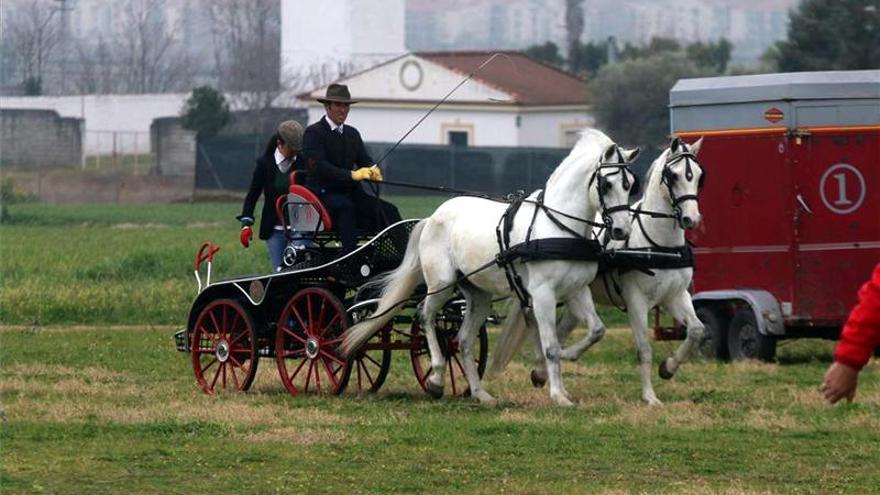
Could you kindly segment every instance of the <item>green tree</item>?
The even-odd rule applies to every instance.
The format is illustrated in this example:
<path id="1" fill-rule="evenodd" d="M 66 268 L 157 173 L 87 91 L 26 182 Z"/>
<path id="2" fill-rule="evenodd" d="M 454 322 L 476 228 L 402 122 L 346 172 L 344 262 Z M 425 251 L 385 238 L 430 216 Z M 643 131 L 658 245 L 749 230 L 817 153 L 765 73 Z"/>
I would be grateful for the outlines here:
<path id="1" fill-rule="evenodd" d="M 665 51 L 648 57 L 604 66 L 590 85 L 594 115 L 598 126 L 604 130 L 616 141 L 623 144 L 656 146 L 666 142 L 669 130 L 668 109 L 669 92 L 675 82 L 682 78 L 698 77 L 706 74 L 681 52 Z"/>
<path id="2" fill-rule="evenodd" d="M 565 65 L 565 60 L 559 52 L 559 47 L 554 43 L 549 41 L 541 45 L 534 45 L 529 47 L 524 50 L 524 54 L 531 58 L 535 59 L 560 68 Z"/>
<path id="3" fill-rule="evenodd" d="M 776 44 L 777 51 L 773 52 L 779 71 L 842 70 L 875 69 L 880 68 L 880 0 L 803 0 L 798 7 L 789 14 L 789 25 L 787 39 Z"/>
<path id="4" fill-rule="evenodd" d="M 606 42 L 592 43 L 585 44 L 577 43 L 570 55 L 570 66 L 572 71 L 582 77 L 591 77 L 604 65 L 608 63 L 608 48 Z"/>
<path id="5" fill-rule="evenodd" d="M 194 89 L 192 93 L 185 102 L 181 114 L 181 124 L 184 128 L 196 131 L 200 139 L 214 136 L 229 120 L 229 106 L 223 94 L 209 86 L 202 86 Z"/>
<path id="6" fill-rule="evenodd" d="M 716 42 L 696 42 L 691 44 L 686 47 L 686 52 L 689 58 L 698 66 L 720 74 L 725 73 L 730 59 L 733 46 L 728 40 L 722 38 Z"/>

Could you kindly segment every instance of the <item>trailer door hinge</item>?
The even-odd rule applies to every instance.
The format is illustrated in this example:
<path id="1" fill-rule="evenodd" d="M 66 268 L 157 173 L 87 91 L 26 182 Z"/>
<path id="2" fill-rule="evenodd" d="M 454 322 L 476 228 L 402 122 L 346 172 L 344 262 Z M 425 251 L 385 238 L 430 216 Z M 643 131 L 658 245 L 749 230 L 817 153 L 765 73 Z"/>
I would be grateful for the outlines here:
<path id="1" fill-rule="evenodd" d="M 803 139 L 811 136 L 812 134 L 810 131 L 801 129 L 795 129 L 790 131 L 789 132 L 789 137 L 794 139 L 796 145 L 801 145 Z"/>

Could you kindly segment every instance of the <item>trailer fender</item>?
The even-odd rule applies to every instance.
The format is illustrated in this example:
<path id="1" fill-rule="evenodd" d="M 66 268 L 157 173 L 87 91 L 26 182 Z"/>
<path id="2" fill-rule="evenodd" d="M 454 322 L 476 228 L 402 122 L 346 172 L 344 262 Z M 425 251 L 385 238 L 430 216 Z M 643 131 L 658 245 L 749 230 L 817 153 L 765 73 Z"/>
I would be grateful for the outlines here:
<path id="1" fill-rule="evenodd" d="M 784 336 L 785 330 L 781 307 L 777 299 L 767 291 L 759 289 L 738 289 L 732 290 L 703 291 L 695 294 L 692 299 L 695 306 L 701 302 L 737 301 L 747 304 L 754 313 L 759 332 L 764 335 L 775 336 Z"/>

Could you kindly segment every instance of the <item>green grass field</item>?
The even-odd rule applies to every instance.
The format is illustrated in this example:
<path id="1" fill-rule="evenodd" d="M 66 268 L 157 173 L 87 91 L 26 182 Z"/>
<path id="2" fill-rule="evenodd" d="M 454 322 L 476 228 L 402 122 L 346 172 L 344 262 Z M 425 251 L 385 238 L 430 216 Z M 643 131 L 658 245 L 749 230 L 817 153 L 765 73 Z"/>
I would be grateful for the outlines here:
<path id="1" fill-rule="evenodd" d="M 207 397 L 197 388 L 188 356 L 175 350 L 171 334 L 183 325 L 195 291 L 191 261 L 201 241 L 209 238 L 221 246 L 218 263 L 221 276 L 263 271 L 267 265 L 262 242 L 245 251 L 238 246 L 237 203 L 153 206 L 52 206 L 30 203 L 12 205 L 10 219 L 0 227 L 0 493 L 500 493 L 876 493 L 880 483 L 880 372 L 876 360 L 864 370 L 856 403 L 829 408 L 816 393 L 834 344 L 820 341 L 781 342 L 778 364 L 694 362 L 683 366 L 673 381 L 654 380 L 663 408 L 642 406 L 634 350 L 628 329 L 612 328 L 603 342 L 577 363 L 564 363 L 564 381 L 577 406 L 568 410 L 551 406 L 546 389 L 531 388 L 525 356 L 515 359 L 505 375 L 486 382 L 488 391 L 500 400 L 497 407 L 482 407 L 466 399 L 430 399 L 418 388 L 406 355 L 398 352 L 385 387 L 375 396 L 291 397 L 281 385 L 272 359 L 264 359 L 251 392 Z M 407 218 L 428 215 L 442 198 L 394 198 Z M 674 350 L 675 341 L 653 343 L 656 364 Z M 602 317 L 613 327 L 625 321 L 621 314 L 605 309 Z"/>

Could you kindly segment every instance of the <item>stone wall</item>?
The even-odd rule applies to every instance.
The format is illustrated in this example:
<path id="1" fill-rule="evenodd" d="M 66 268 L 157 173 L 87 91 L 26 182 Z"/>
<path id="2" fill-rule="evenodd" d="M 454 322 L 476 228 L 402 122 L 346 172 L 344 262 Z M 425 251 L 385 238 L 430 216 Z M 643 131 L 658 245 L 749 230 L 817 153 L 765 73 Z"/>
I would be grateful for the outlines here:
<path id="1" fill-rule="evenodd" d="M 165 176 L 195 176 L 196 148 L 196 133 L 181 127 L 179 117 L 168 117 L 154 120 L 150 127 L 151 147 L 154 153 L 155 161 L 152 169 L 154 174 Z"/>
<path id="2" fill-rule="evenodd" d="M 82 142 L 83 120 L 78 118 L 63 118 L 54 110 L 1 109 L 0 114 L 0 162 L 5 167 L 10 167 L 35 170 L 49 168 L 81 167 L 82 159 Z"/>

